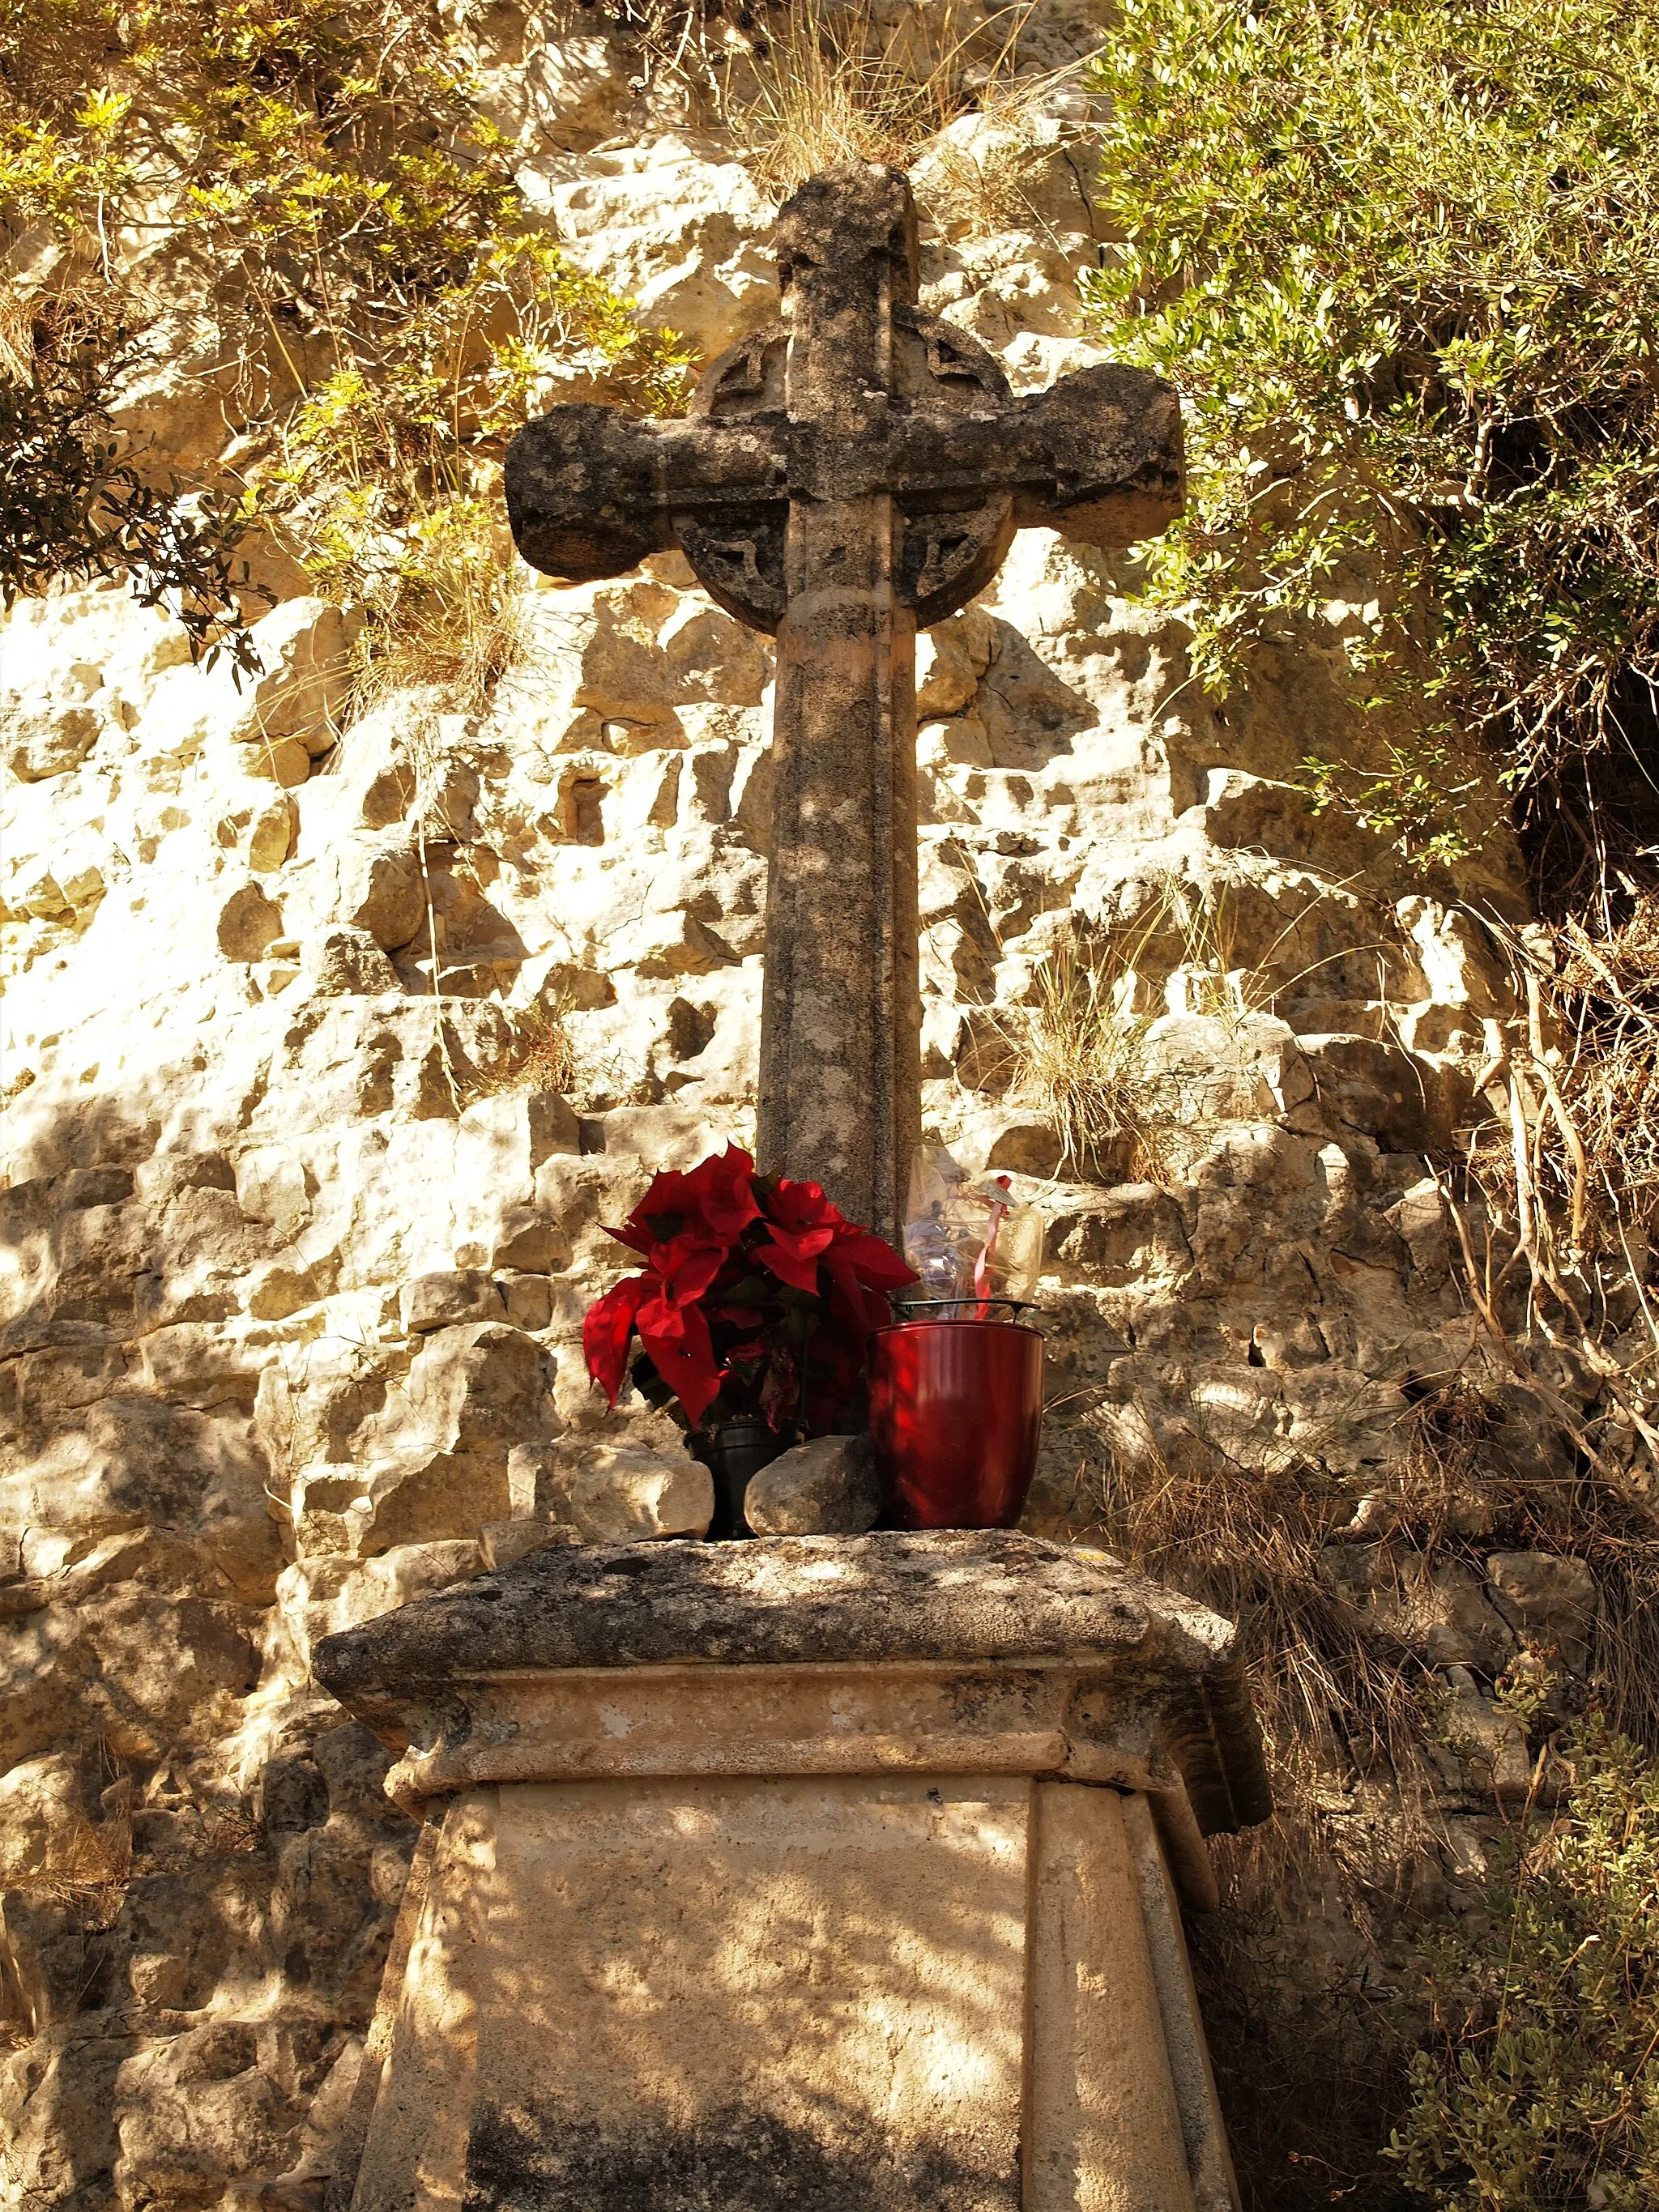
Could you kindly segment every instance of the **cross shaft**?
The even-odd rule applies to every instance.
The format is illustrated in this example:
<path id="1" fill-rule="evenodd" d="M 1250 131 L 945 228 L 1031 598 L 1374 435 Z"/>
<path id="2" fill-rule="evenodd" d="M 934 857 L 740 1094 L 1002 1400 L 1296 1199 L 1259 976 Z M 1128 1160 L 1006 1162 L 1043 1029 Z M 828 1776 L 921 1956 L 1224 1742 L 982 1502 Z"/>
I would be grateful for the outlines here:
<path id="1" fill-rule="evenodd" d="M 784 319 L 732 347 L 709 368 L 686 422 L 646 422 L 591 404 L 560 407 L 519 433 L 507 453 L 507 497 L 516 543 L 532 565 L 572 581 L 615 575 L 677 544 L 719 605 L 779 641 L 757 1149 L 762 1169 L 821 1182 L 846 1212 L 894 1236 L 921 1115 L 914 639 L 989 584 L 1018 527 L 1045 524 L 1098 545 L 1123 545 L 1162 529 L 1179 508 L 1182 485 L 1179 404 L 1171 388 L 1146 374 L 1105 365 L 1065 378 L 1049 392 L 1014 399 L 995 361 L 961 331 L 918 309 L 915 215 L 908 182 L 897 171 L 853 165 L 809 180 L 780 211 L 778 246 Z"/>

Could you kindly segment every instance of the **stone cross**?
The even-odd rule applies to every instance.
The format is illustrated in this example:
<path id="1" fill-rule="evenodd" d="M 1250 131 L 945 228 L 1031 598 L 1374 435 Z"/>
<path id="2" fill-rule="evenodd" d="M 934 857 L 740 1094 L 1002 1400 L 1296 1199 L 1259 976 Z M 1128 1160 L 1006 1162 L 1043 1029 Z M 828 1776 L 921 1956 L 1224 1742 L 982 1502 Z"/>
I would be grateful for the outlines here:
<path id="1" fill-rule="evenodd" d="M 641 420 L 598 404 L 562 405 L 516 434 L 507 458 L 507 504 L 519 550 L 535 567 L 571 582 L 611 577 L 677 545 L 716 603 L 779 641 L 757 1149 L 761 1168 L 820 1182 L 849 1215 L 894 1236 L 921 1115 L 914 640 L 990 583 L 1019 526 L 1048 526 L 1099 547 L 1123 546 L 1164 528 L 1183 495 L 1180 410 L 1174 390 L 1150 374 L 1108 364 L 1067 375 L 1048 392 L 1015 399 L 994 359 L 957 327 L 919 309 L 915 210 L 907 179 L 891 168 L 848 164 L 808 180 L 781 209 L 777 231 L 783 319 L 732 347 L 706 372 L 688 419 Z"/>

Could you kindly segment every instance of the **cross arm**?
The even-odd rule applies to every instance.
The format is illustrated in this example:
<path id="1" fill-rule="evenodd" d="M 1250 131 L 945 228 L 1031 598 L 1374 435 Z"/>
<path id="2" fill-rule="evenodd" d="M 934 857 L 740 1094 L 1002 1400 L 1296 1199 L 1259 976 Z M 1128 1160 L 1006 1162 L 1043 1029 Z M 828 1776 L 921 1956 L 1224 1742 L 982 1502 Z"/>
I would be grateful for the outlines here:
<path id="1" fill-rule="evenodd" d="M 842 475 L 866 489 L 889 489 L 924 511 L 930 501 L 1012 494 L 1017 526 L 1046 526 L 1102 546 L 1122 546 L 1163 530 L 1182 505 L 1184 478 L 1180 403 L 1172 387 L 1145 372 L 1108 364 L 1070 374 L 1053 389 L 1008 402 L 997 414 L 948 414 L 934 409 L 918 409 L 894 422 L 885 441 L 836 458 Z M 791 473 L 808 482 L 828 472 L 796 457 Z"/>
<path id="2" fill-rule="evenodd" d="M 558 407 L 519 432 L 509 445 L 505 470 L 506 501 L 515 544 L 530 565 L 568 582 L 586 582 L 623 574 L 652 554 L 677 545 L 675 511 L 709 514 L 787 499 L 787 460 L 782 426 L 762 416 L 729 422 L 635 418 L 612 408 L 587 403 Z"/>
<path id="3" fill-rule="evenodd" d="M 1008 434 L 1011 465 L 1019 470 L 1014 518 L 1018 526 L 1047 526 L 1102 548 L 1123 547 L 1164 531 L 1184 503 L 1184 458 L 1180 402 L 1173 387 L 1148 372 L 1105 363 L 1066 375 L 1050 390 L 1018 399 L 997 427 Z"/>

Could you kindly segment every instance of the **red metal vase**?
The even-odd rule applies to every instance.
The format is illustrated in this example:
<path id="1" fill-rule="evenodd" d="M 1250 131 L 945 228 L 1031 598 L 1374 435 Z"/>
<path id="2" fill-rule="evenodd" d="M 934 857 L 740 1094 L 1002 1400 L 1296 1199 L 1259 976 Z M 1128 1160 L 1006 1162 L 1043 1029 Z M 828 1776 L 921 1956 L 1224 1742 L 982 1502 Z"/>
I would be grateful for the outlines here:
<path id="1" fill-rule="evenodd" d="M 1011 1528 L 1019 1520 L 1035 1472 L 1042 1420 L 1043 1342 L 1036 1329 L 1009 1322 L 949 1320 L 903 1322 L 876 1332 L 869 1341 L 870 1426 L 889 1516 L 904 1528 Z"/>

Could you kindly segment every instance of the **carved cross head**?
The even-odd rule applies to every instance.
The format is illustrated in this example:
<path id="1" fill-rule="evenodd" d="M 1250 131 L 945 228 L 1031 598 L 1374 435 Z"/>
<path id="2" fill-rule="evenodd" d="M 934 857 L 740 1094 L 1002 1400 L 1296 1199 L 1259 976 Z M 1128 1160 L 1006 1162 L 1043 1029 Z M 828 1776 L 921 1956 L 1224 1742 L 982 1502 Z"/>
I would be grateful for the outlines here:
<path id="1" fill-rule="evenodd" d="M 885 167 L 848 165 L 808 180 L 781 209 L 777 232 L 782 318 L 731 347 L 707 370 L 686 420 L 648 420 L 594 404 L 562 405 L 517 434 L 507 453 L 506 493 L 515 543 L 532 565 L 570 582 L 624 574 L 652 553 L 680 547 L 708 594 L 749 626 L 775 632 L 793 601 L 868 579 L 868 532 L 883 538 L 882 573 L 920 628 L 940 622 L 991 582 L 1018 527 L 1044 525 L 1099 546 L 1122 546 L 1161 531 L 1182 505 L 1182 469 L 1179 402 L 1172 388 L 1147 373 L 1107 364 L 1067 375 L 1048 392 L 1015 398 L 997 362 L 964 331 L 918 307 L 915 213 L 907 178 Z M 801 531 L 796 520 L 804 508 L 847 517 L 847 577 L 837 575 L 836 528 Z"/>

